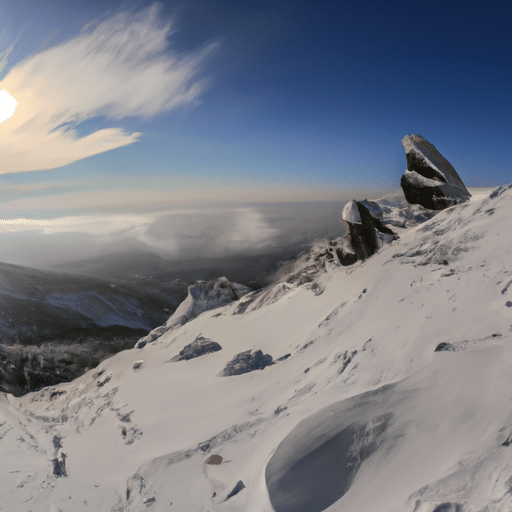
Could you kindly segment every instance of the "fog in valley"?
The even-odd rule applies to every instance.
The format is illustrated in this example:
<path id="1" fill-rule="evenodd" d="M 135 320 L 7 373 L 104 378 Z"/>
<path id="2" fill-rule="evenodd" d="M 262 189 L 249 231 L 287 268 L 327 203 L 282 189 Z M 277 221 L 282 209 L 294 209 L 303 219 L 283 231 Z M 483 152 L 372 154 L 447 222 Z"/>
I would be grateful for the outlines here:
<path id="1" fill-rule="evenodd" d="M 269 275 L 287 260 L 295 257 L 315 240 L 342 236 L 345 230 L 339 219 L 345 201 L 332 202 L 270 203 L 193 206 L 148 213 L 105 213 L 90 215 L 63 217 L 42 222 L 19 219 L 10 223 L 3 221 L 0 237 L 0 261 L 35 268 L 101 276 L 108 279 L 181 278 L 190 283 L 198 279 L 211 279 L 224 275 L 229 279 L 258 288 L 266 284 Z"/>

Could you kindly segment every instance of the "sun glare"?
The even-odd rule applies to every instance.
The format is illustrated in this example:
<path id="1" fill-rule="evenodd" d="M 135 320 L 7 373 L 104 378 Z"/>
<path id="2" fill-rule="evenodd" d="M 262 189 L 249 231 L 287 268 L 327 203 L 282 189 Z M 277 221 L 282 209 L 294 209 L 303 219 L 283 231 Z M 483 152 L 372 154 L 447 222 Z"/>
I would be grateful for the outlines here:
<path id="1" fill-rule="evenodd" d="M 8 119 L 13 115 L 15 110 L 18 103 L 15 98 L 10 95 L 4 88 L 0 92 L 0 123 Z"/>

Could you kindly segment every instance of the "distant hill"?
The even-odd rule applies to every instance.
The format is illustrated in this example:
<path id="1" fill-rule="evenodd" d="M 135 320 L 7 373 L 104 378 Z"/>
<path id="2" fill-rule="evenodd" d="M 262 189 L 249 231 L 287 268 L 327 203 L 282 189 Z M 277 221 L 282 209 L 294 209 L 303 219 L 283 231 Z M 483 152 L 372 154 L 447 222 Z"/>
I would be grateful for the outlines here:
<path id="1" fill-rule="evenodd" d="M 99 278 L 40 270 L 0 262 L 0 389 L 18 394 L 49 384 L 69 380 L 78 376 L 88 367 L 94 366 L 107 356 L 129 347 L 139 338 L 166 321 L 186 296 L 188 287 L 183 281 L 177 281 L 163 293 L 152 293 L 114 279 L 107 280 Z"/>

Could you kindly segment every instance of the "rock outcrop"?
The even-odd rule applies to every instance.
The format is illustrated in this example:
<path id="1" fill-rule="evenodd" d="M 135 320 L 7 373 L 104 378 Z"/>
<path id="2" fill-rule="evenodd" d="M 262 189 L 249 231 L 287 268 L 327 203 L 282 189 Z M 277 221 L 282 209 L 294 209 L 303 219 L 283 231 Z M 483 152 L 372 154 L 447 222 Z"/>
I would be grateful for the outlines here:
<path id="1" fill-rule="evenodd" d="M 236 355 L 232 360 L 228 362 L 226 366 L 219 376 L 227 376 L 238 375 L 257 370 L 262 370 L 267 366 L 275 364 L 272 357 L 268 354 L 265 354 L 260 350 L 255 351 L 250 350 L 243 352 Z"/>
<path id="2" fill-rule="evenodd" d="M 239 299 L 251 291 L 250 288 L 240 284 L 231 282 L 225 277 L 221 277 L 211 281 L 199 281 L 195 284 L 189 287 L 187 297 L 180 305 L 166 323 L 153 330 L 146 336 L 138 340 L 135 346 L 137 348 L 142 348 L 147 344 L 153 342 L 169 330 L 179 327 L 196 317 L 203 312 L 225 306 Z"/>
<path id="3" fill-rule="evenodd" d="M 378 215 L 382 215 L 382 210 L 378 203 L 365 200 L 360 202 L 352 200 L 345 205 L 342 213 L 341 220 L 346 224 L 347 230 L 345 237 L 347 243 L 339 251 L 338 257 L 342 265 L 349 265 L 358 260 L 365 260 L 376 252 L 385 242 L 390 242 L 398 237 L 393 230 L 386 226 L 379 220 Z"/>
<path id="4" fill-rule="evenodd" d="M 275 277 L 275 285 L 264 290 L 249 294 L 241 300 L 233 314 L 240 314 L 274 302 L 303 285 L 308 285 L 317 296 L 324 290 L 318 280 L 320 274 L 333 266 L 348 266 L 366 258 L 377 251 L 383 245 L 399 238 L 400 234 L 432 218 L 436 212 L 418 205 L 412 205 L 407 202 L 402 191 L 399 190 L 375 201 L 366 200 L 352 201 L 345 206 L 341 219 L 346 227 L 344 235 L 334 239 L 317 241 L 296 260 L 282 267 Z"/>
<path id="5" fill-rule="evenodd" d="M 200 335 L 193 341 L 193 342 L 185 346 L 179 353 L 179 354 L 171 359 L 173 361 L 187 360 L 199 357 L 203 355 L 221 350 L 222 348 L 218 343 L 211 340 Z"/>
<path id="6" fill-rule="evenodd" d="M 441 210 L 456 204 L 469 200 L 471 195 L 453 166 L 444 158 L 432 144 L 417 134 L 405 136 L 401 142 L 406 153 L 407 163 L 407 169 L 401 180 L 401 186 L 408 202 L 412 204 L 419 204 L 426 208 L 437 210 Z"/>

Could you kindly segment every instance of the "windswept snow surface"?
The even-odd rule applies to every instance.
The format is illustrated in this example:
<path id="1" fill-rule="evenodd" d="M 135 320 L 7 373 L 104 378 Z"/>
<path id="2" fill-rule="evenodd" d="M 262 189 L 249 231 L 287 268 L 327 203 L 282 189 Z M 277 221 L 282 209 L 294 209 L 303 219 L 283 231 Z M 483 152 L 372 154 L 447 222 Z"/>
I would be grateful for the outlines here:
<path id="1" fill-rule="evenodd" d="M 510 217 L 512 213 L 512 190 L 510 186 L 478 199 L 443 210 L 430 220 L 406 232 L 369 259 L 349 267 L 331 265 L 317 277 L 319 287 L 293 286 L 257 307 L 235 315 L 239 302 L 203 313 L 144 347 L 117 354 L 75 381 L 18 398 L 0 396 L 1 510 L 24 512 L 124 511 L 235 512 L 427 512 L 457 510 L 464 512 L 510 512 L 512 506 L 512 284 Z M 276 364 L 240 376 L 217 376 L 234 355 L 247 350 L 259 350 L 272 356 Z M 170 362 L 173 357 L 200 335 L 220 344 L 223 349 L 188 361 Z M 434 352 L 442 342 L 452 344 L 455 350 Z M 211 454 L 223 457 L 220 464 L 207 463 Z"/>

